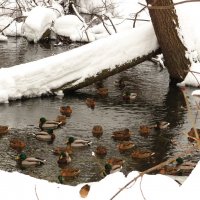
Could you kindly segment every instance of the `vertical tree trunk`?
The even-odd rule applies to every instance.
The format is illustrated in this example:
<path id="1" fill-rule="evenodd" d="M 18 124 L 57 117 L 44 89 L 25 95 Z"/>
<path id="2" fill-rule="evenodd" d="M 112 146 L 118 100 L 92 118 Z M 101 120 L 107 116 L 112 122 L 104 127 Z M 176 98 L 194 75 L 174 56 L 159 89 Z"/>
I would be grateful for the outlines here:
<path id="1" fill-rule="evenodd" d="M 178 23 L 178 19 L 175 10 L 174 6 L 172 9 L 153 9 L 149 8 L 149 11 L 150 15 L 158 41 L 164 57 L 165 61 L 165 66 L 167 67 L 170 77 L 173 82 L 179 82 L 183 80 L 184 79 L 191 64 L 189 59 L 185 57 L 186 50 L 187 50 L 183 43 L 179 33 L 178 32 L 179 25 Z M 172 0 L 146 0 L 147 3 L 152 5 L 155 6 L 162 6 L 171 5 L 173 4 Z"/>

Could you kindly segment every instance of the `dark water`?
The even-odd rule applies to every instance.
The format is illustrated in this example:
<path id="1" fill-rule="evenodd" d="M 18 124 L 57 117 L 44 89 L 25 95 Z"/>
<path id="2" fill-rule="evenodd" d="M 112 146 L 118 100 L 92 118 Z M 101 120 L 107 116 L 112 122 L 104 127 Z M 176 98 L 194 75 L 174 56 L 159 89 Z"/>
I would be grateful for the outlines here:
<path id="1" fill-rule="evenodd" d="M 181 91 L 175 87 L 169 87 L 169 83 L 168 74 L 166 70 L 161 71 L 159 67 L 150 62 L 145 62 L 131 69 L 109 78 L 104 81 L 104 86 L 109 89 L 109 96 L 102 98 L 96 94 L 96 90 L 94 85 L 80 90 L 75 93 L 67 95 L 62 98 L 56 97 L 38 98 L 21 101 L 21 100 L 11 102 L 8 104 L 0 104 L 0 124 L 11 127 L 10 133 L 0 138 L 0 169 L 11 171 L 16 170 L 29 175 L 39 178 L 57 182 L 60 169 L 57 164 L 58 157 L 52 154 L 51 150 L 55 147 L 64 145 L 67 137 L 72 136 L 79 138 L 85 138 L 91 140 L 93 143 L 91 147 L 73 150 L 72 161 L 68 166 L 80 168 L 81 172 L 78 178 L 68 181 L 66 184 L 74 185 L 78 183 L 95 181 L 100 179 L 98 174 L 99 170 L 99 163 L 104 165 L 107 159 L 113 156 L 122 158 L 126 161 L 122 170 L 125 174 L 133 170 L 144 170 L 161 162 L 180 152 L 184 152 L 193 145 L 187 139 L 186 134 L 192 126 L 191 122 L 188 118 L 188 112 L 185 108 L 185 101 Z M 55 47 L 51 44 L 47 48 L 38 44 L 33 45 L 27 44 L 25 40 L 21 38 L 16 41 L 13 37 L 9 42 L 0 44 L 0 67 L 8 67 L 19 63 L 23 63 L 61 52 L 70 47 Z M 66 125 L 55 131 L 56 138 L 53 144 L 37 141 L 31 134 L 38 131 L 38 122 L 40 117 L 44 116 L 49 119 L 55 119 L 59 112 L 59 107 L 63 105 L 70 105 L 73 110 L 72 116 L 68 120 Z M 128 128 L 134 133 L 131 137 L 137 148 L 150 150 L 156 152 L 155 157 L 149 160 L 136 160 L 131 158 L 130 152 L 121 154 L 115 146 L 119 143 L 111 138 L 111 133 L 121 128 Z M 15 162 L 16 152 L 9 147 L 9 140 L 14 137 L 16 137 L 26 140 L 27 146 L 24 151 L 29 155 L 45 158 L 48 162 L 43 166 L 32 169 L 22 170 L 17 167 Z M 153 130 L 148 138 L 141 137 L 138 131 L 141 124 L 155 124 L 156 121 L 164 121 L 170 122 L 170 126 L 167 130 L 157 131 Z M 115 84 L 123 76 L 126 80 L 126 87 L 138 94 L 135 100 L 128 102 L 123 101 L 122 96 L 123 91 Z M 91 154 L 99 144 L 106 146 L 108 150 L 107 157 L 94 159 Z M 98 124 L 102 125 L 104 130 L 103 136 L 99 139 L 93 137 L 91 133 L 93 126 Z M 85 98 L 90 97 L 96 98 L 97 105 L 93 111 L 85 105 Z M 199 153 L 195 151 L 190 155 L 183 159 L 196 162 L 199 158 Z"/>

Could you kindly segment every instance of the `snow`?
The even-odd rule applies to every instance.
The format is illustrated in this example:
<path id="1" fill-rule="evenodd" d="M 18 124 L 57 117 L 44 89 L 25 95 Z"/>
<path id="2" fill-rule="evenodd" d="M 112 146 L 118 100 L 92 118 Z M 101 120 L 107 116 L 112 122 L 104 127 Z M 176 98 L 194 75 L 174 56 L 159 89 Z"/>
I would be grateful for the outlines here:
<path id="1" fill-rule="evenodd" d="M 74 81 L 74 84 L 81 82 L 87 77 L 94 76 L 100 71 L 106 69 L 111 69 L 120 64 L 131 61 L 133 59 L 146 54 L 158 48 L 158 43 L 151 22 L 143 22 L 138 24 L 135 29 L 130 30 L 130 25 L 127 21 L 123 26 L 117 28 L 117 33 L 112 32 L 111 36 L 106 35 L 102 28 L 102 24 L 90 29 L 91 37 L 92 42 L 79 48 L 74 49 L 60 54 L 36 61 L 7 68 L 0 68 L 0 103 L 7 103 L 12 99 L 19 99 L 25 96 L 31 98 L 48 92 L 61 86 L 67 82 Z M 180 199 L 185 200 L 190 198 L 191 200 L 199 199 L 198 187 L 200 180 L 200 161 L 195 168 L 183 184 L 180 186 L 170 177 L 163 175 L 145 175 L 129 185 L 117 195 L 115 199 L 141 199 L 155 200 L 166 199 Z M 80 184 L 76 186 L 71 186 L 52 183 L 15 172 L 7 172 L 0 170 L 0 181 L 1 189 L 0 198 L 6 200 L 14 200 L 61 199 L 69 197 L 72 199 L 82 199 L 79 194 L 80 189 L 85 183 Z M 46 29 L 52 27 L 52 21 L 55 21 L 54 30 L 77 40 L 82 23 L 73 18 L 61 16 L 62 13 L 51 9 L 38 6 L 34 8 L 29 12 L 27 7 L 26 13 L 28 17 L 23 27 L 23 31 L 28 40 L 37 42 Z M 200 66 L 197 59 L 200 54 L 199 26 L 198 25 L 200 3 L 193 3 L 178 5 L 177 12 L 180 18 L 180 35 L 184 35 L 183 39 L 185 44 L 189 50 L 186 55 L 192 60 L 196 61 L 191 66 L 191 71 L 200 72 Z M 97 200 L 110 199 L 131 180 L 139 174 L 134 170 L 126 177 L 121 171 L 107 176 L 99 182 L 92 183 L 88 183 L 91 187 L 90 191 L 86 199 Z M 99 11 L 113 17 L 114 15 L 123 16 L 128 16 L 133 15 L 132 7 L 137 4 L 130 0 L 123 1 L 117 0 L 115 3 L 116 7 L 105 11 Z M 194 74 L 190 72 L 179 86 L 198 86 L 198 82 L 196 79 L 200 80 L 198 73 Z M 95 5 L 101 5 L 102 1 L 86 1 L 80 1 L 81 8 L 85 11 L 90 12 L 94 11 Z M 7 20 L 6 24 L 11 22 L 12 18 L 5 17 L 0 19 L 0 27 Z M 62 26 L 65 22 L 70 29 L 64 30 Z M 6 29 L 6 35 L 11 35 L 13 30 Z M 148 12 L 146 11 L 139 16 L 146 17 Z M 192 95 L 198 95 L 200 93 L 197 89 Z M 124 4 L 121 7 L 116 4 L 120 2 Z M 19 30 L 12 35 L 21 34 Z M 62 90 L 56 94 L 63 95 Z M 56 1 L 51 1 L 52 7 L 55 2 Z M 119 19 L 112 19 L 117 23 Z M 74 24 L 72 25 L 70 20 L 73 20 Z"/>

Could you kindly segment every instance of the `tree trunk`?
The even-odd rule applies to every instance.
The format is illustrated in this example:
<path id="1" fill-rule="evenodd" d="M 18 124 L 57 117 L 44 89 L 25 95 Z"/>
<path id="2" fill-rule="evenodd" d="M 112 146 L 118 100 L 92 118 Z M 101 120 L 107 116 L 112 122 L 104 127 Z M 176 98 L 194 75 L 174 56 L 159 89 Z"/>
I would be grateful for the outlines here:
<path id="1" fill-rule="evenodd" d="M 150 15 L 158 41 L 164 57 L 165 61 L 165 66 L 167 67 L 171 80 L 171 81 L 176 83 L 182 81 L 183 81 L 191 64 L 189 59 L 185 56 L 187 50 L 182 41 L 182 38 L 180 38 L 180 33 L 178 32 L 179 26 L 178 19 L 174 7 L 170 9 L 154 9 L 149 7 L 149 11 Z M 153 6 L 162 6 L 171 5 L 173 4 L 172 0 L 146 0 L 147 3 L 152 5 Z"/>

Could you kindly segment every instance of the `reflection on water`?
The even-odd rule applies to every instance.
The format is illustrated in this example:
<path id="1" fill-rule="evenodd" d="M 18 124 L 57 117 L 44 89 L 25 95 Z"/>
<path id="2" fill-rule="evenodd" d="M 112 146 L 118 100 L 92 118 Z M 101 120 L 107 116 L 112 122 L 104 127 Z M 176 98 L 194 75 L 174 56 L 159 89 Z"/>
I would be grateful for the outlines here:
<path id="1" fill-rule="evenodd" d="M 68 181 L 67 184 L 75 185 L 79 183 L 99 180 L 99 162 L 103 166 L 109 157 L 114 156 L 122 158 L 126 161 L 122 170 L 126 174 L 132 170 L 144 170 L 168 158 L 178 152 L 183 152 L 192 145 L 188 141 L 185 134 L 191 127 L 190 121 L 188 123 L 187 113 L 185 109 L 185 103 L 182 94 L 179 89 L 168 85 L 168 74 L 166 70 L 161 71 L 158 67 L 149 62 L 145 62 L 131 69 L 109 78 L 104 81 L 104 86 L 109 89 L 109 95 L 103 98 L 97 95 L 95 86 L 91 86 L 78 91 L 75 93 L 69 94 L 62 98 L 55 97 L 43 98 L 38 98 L 21 101 L 20 100 L 0 105 L 0 124 L 8 124 L 11 128 L 10 133 L 0 138 L 0 168 L 5 170 L 12 171 L 17 170 L 35 177 L 57 182 L 60 169 L 57 164 L 58 157 L 52 154 L 51 150 L 55 147 L 59 146 L 63 146 L 69 136 L 74 136 L 78 138 L 85 138 L 91 140 L 93 143 L 91 147 L 79 149 L 75 149 L 72 157 L 72 161 L 68 166 L 80 168 L 81 172 L 78 178 Z M 37 141 L 32 134 L 38 131 L 38 122 L 40 117 L 44 116 L 49 119 L 55 119 L 59 112 L 59 107 L 63 105 L 70 105 L 73 110 L 72 116 L 67 121 L 66 125 L 55 131 L 56 138 L 53 144 Z M 132 159 L 129 152 L 120 154 L 116 146 L 119 143 L 111 138 L 111 132 L 123 128 L 128 128 L 135 133 L 131 137 L 137 148 L 152 150 L 156 153 L 154 158 L 147 160 L 140 160 Z M 24 139 L 27 144 L 25 152 L 29 155 L 41 157 L 47 160 L 47 163 L 43 166 L 31 169 L 21 170 L 16 167 L 15 158 L 16 152 L 9 147 L 9 140 L 14 137 L 18 137 Z M 38 51 L 37 59 L 52 54 L 53 48 L 43 49 L 38 45 L 29 45 L 23 42 L 18 47 L 19 52 L 14 51 L 9 54 L 4 55 L 5 59 L 12 58 L 10 62 L 5 64 L 8 66 L 21 62 L 27 62 L 34 53 Z M 155 124 L 156 121 L 164 121 L 172 123 L 167 130 L 157 131 L 153 130 L 148 138 L 141 137 L 138 131 L 141 124 Z M 122 96 L 123 90 L 116 86 L 116 81 L 123 77 L 127 86 L 125 87 L 138 94 L 135 100 L 128 102 L 123 101 Z M 105 158 L 95 158 L 91 156 L 91 152 L 100 144 L 107 147 L 108 152 Z M 99 139 L 93 137 L 91 132 L 94 125 L 101 124 L 104 131 L 103 136 Z M 93 111 L 85 105 L 85 98 L 90 97 L 96 98 L 97 105 Z M 16 45 L 13 40 L 13 44 L 0 44 L 0 49 L 8 50 Z M 187 160 L 197 161 L 199 158 L 197 153 L 192 157 L 186 157 Z M 0 62 L 3 62 L 1 57 Z M 5 66 L 0 64 L 3 68 Z"/>

